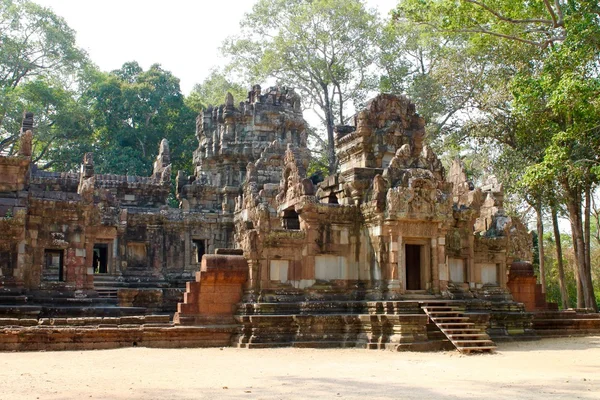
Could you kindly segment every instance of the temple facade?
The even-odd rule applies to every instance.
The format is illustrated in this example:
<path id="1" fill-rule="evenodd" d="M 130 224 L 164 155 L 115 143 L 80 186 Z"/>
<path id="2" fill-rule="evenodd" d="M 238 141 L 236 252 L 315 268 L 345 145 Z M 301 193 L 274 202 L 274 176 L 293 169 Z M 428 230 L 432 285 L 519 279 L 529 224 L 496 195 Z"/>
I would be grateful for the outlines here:
<path id="1" fill-rule="evenodd" d="M 258 161 L 248 164 L 242 195 L 238 197 L 234 216 L 236 247 L 241 248 L 249 264 L 248 299 L 319 298 L 336 297 L 371 299 L 399 299 L 411 295 L 426 295 L 453 298 L 458 296 L 484 298 L 504 292 L 507 298 L 507 271 L 512 261 L 531 261 L 530 238 L 525 227 L 503 211 L 502 186 L 491 176 L 482 188 L 476 188 L 468 181 L 460 162 L 456 161 L 447 174 L 433 150 L 424 143 L 425 123 L 407 98 L 380 94 L 354 117 L 355 125 L 336 127 L 336 146 L 340 172 L 315 185 L 306 175 L 309 150 L 295 142 L 274 141 L 265 147 Z"/>
<path id="2" fill-rule="evenodd" d="M 177 172 L 175 186 L 179 209 L 166 205 L 172 185 L 169 144 L 163 139 L 150 177 L 96 174 L 92 154 L 84 154 L 80 172 L 41 172 L 31 160 L 33 116 L 27 113 L 23 123 L 19 155 L 0 159 L 0 312 L 18 312 L 18 308 L 6 306 L 26 298 L 29 316 L 175 313 L 175 322 L 192 324 L 220 319 L 244 327 L 238 343 L 256 342 L 258 325 L 263 327 L 268 337 L 278 323 L 261 321 L 259 315 L 294 317 L 288 331 L 300 332 L 299 314 L 325 315 L 337 312 L 345 315 L 376 314 L 387 308 L 418 307 L 419 301 L 464 301 L 489 310 L 515 307 L 507 281 L 511 264 L 519 262 L 522 267 L 531 261 L 531 239 L 524 225 L 504 212 L 502 185 L 490 176 L 480 188 L 469 181 L 459 160 L 447 171 L 425 140 L 425 123 L 407 97 L 381 94 L 353 117 L 353 125 L 335 127 L 335 143 L 340 172 L 320 181 L 306 175 L 311 157 L 299 97 L 292 89 L 277 86 L 264 91 L 256 85 L 237 106 L 229 93 L 223 106 L 210 107 L 198 116 L 193 175 Z M 390 326 L 411 326 L 421 333 L 427 323 L 418 319 Z M 333 325 L 348 330 L 348 319 Z"/>

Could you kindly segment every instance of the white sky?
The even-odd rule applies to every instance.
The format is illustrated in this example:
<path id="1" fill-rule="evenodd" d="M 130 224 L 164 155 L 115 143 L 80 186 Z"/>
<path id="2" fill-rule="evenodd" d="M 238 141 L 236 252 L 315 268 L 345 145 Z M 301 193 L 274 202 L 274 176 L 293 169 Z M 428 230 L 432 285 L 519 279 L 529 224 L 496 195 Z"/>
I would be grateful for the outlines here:
<path id="1" fill-rule="evenodd" d="M 201 82 L 208 74 L 212 67 L 224 65 L 225 61 L 220 55 L 219 48 L 225 38 L 238 32 L 239 22 L 245 13 L 250 11 L 255 0 L 228 0 L 223 2 L 200 0 L 172 0 L 168 1 L 142 0 L 32 0 L 38 4 L 51 8 L 58 15 L 64 18 L 69 26 L 77 32 L 77 44 L 87 51 L 92 61 L 105 71 L 109 71 L 120 68 L 125 62 L 136 60 L 144 69 L 157 62 L 180 79 L 183 93 L 188 94 L 194 84 Z M 376 8 L 385 16 L 397 3 L 397 0 L 366 0 L 368 7 Z"/>

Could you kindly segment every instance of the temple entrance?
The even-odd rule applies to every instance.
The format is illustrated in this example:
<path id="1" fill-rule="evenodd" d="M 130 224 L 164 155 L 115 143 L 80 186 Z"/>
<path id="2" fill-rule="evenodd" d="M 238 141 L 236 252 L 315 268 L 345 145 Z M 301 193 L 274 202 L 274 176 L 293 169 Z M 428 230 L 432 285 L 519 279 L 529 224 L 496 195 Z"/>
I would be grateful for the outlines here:
<path id="1" fill-rule="evenodd" d="M 93 265 L 95 274 L 104 274 L 108 273 L 108 244 L 95 244 L 93 251 Z"/>
<path id="2" fill-rule="evenodd" d="M 421 290 L 421 245 L 416 245 L 406 244 L 405 247 L 406 273 L 406 290 Z"/>
<path id="3" fill-rule="evenodd" d="M 64 281 L 63 259 L 63 250 L 58 250 L 46 249 L 44 252 L 44 268 L 42 272 L 42 277 L 43 281 L 50 282 Z"/>
<path id="4" fill-rule="evenodd" d="M 197 263 L 201 263 L 202 262 L 202 258 L 206 251 L 205 240 L 198 240 L 194 239 L 193 241 L 192 239 L 193 255 L 193 262 Z"/>

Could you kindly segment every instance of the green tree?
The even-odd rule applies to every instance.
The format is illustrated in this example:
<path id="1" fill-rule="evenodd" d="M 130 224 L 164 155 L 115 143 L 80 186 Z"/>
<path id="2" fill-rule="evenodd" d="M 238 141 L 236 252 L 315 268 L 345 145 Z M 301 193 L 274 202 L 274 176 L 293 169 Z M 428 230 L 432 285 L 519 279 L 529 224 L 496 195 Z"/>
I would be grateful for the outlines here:
<path id="1" fill-rule="evenodd" d="M 15 152 L 22 115 L 25 110 L 34 112 L 36 117 L 35 154 L 36 159 L 43 161 L 42 167 L 51 167 L 54 163 L 51 156 L 58 153 L 58 147 L 79 134 L 85 134 L 86 130 L 78 130 L 86 124 L 80 124 L 86 113 L 78 99 L 79 93 L 77 87 L 82 85 L 78 72 L 88 63 L 86 54 L 75 45 L 75 32 L 69 28 L 63 19 L 47 9 L 27 0 L 0 0 L 0 152 L 11 155 Z"/>
<path id="2" fill-rule="evenodd" d="M 94 83 L 86 93 L 86 97 L 90 100 L 94 131 L 93 136 L 98 171 L 135 175 L 149 175 L 162 137 L 169 140 L 172 160 L 174 167 L 184 169 L 192 156 L 194 136 L 194 112 L 185 105 L 183 96 L 180 91 L 179 80 L 156 64 L 145 71 L 135 62 L 128 62 L 120 69 L 107 74 L 98 72 Z"/>
<path id="3" fill-rule="evenodd" d="M 198 113 L 210 105 L 217 106 L 223 104 L 227 93 L 231 93 L 236 101 L 244 101 L 248 93 L 248 89 L 238 83 L 232 82 L 223 72 L 213 69 L 209 75 L 202 83 L 194 85 L 192 92 L 185 98 L 186 105 Z"/>
<path id="4" fill-rule="evenodd" d="M 345 124 L 350 110 L 361 105 L 368 91 L 376 87 L 377 81 L 370 71 L 376 57 L 376 39 L 379 27 L 375 10 L 366 10 L 364 3 L 359 0 L 259 0 L 241 23 L 241 34 L 227 40 L 223 47 L 224 53 L 232 58 L 232 67 L 243 73 L 249 81 L 261 81 L 268 78 L 273 78 L 300 91 L 305 101 L 317 111 L 326 132 L 326 140 L 315 137 L 327 149 L 329 172 L 333 173 L 336 168 L 334 145 L 334 125 Z"/>

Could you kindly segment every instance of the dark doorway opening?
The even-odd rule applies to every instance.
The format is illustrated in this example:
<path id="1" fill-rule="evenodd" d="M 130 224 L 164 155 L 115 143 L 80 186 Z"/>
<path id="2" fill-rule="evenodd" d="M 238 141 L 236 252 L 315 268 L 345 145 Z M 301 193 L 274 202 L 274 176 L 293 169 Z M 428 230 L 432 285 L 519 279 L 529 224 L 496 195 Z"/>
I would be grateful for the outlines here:
<path id="1" fill-rule="evenodd" d="M 195 261 L 196 263 L 200 263 L 204 254 L 205 254 L 206 249 L 205 248 L 205 240 L 192 240 L 193 249 L 194 253 Z"/>
<path id="2" fill-rule="evenodd" d="M 284 229 L 293 230 L 299 230 L 300 228 L 299 214 L 292 208 L 283 211 L 283 225 Z"/>
<path id="3" fill-rule="evenodd" d="M 53 282 L 54 281 L 64 281 L 63 254 L 65 253 L 61 250 L 44 250 L 44 270 L 42 274 L 43 281 Z"/>
<path id="4" fill-rule="evenodd" d="M 104 274 L 108 273 L 108 244 L 95 244 L 93 252 L 93 258 L 94 274 Z"/>
<path id="5" fill-rule="evenodd" d="M 405 246 L 406 264 L 406 290 L 421 290 L 421 245 L 412 245 L 408 244 Z"/>

